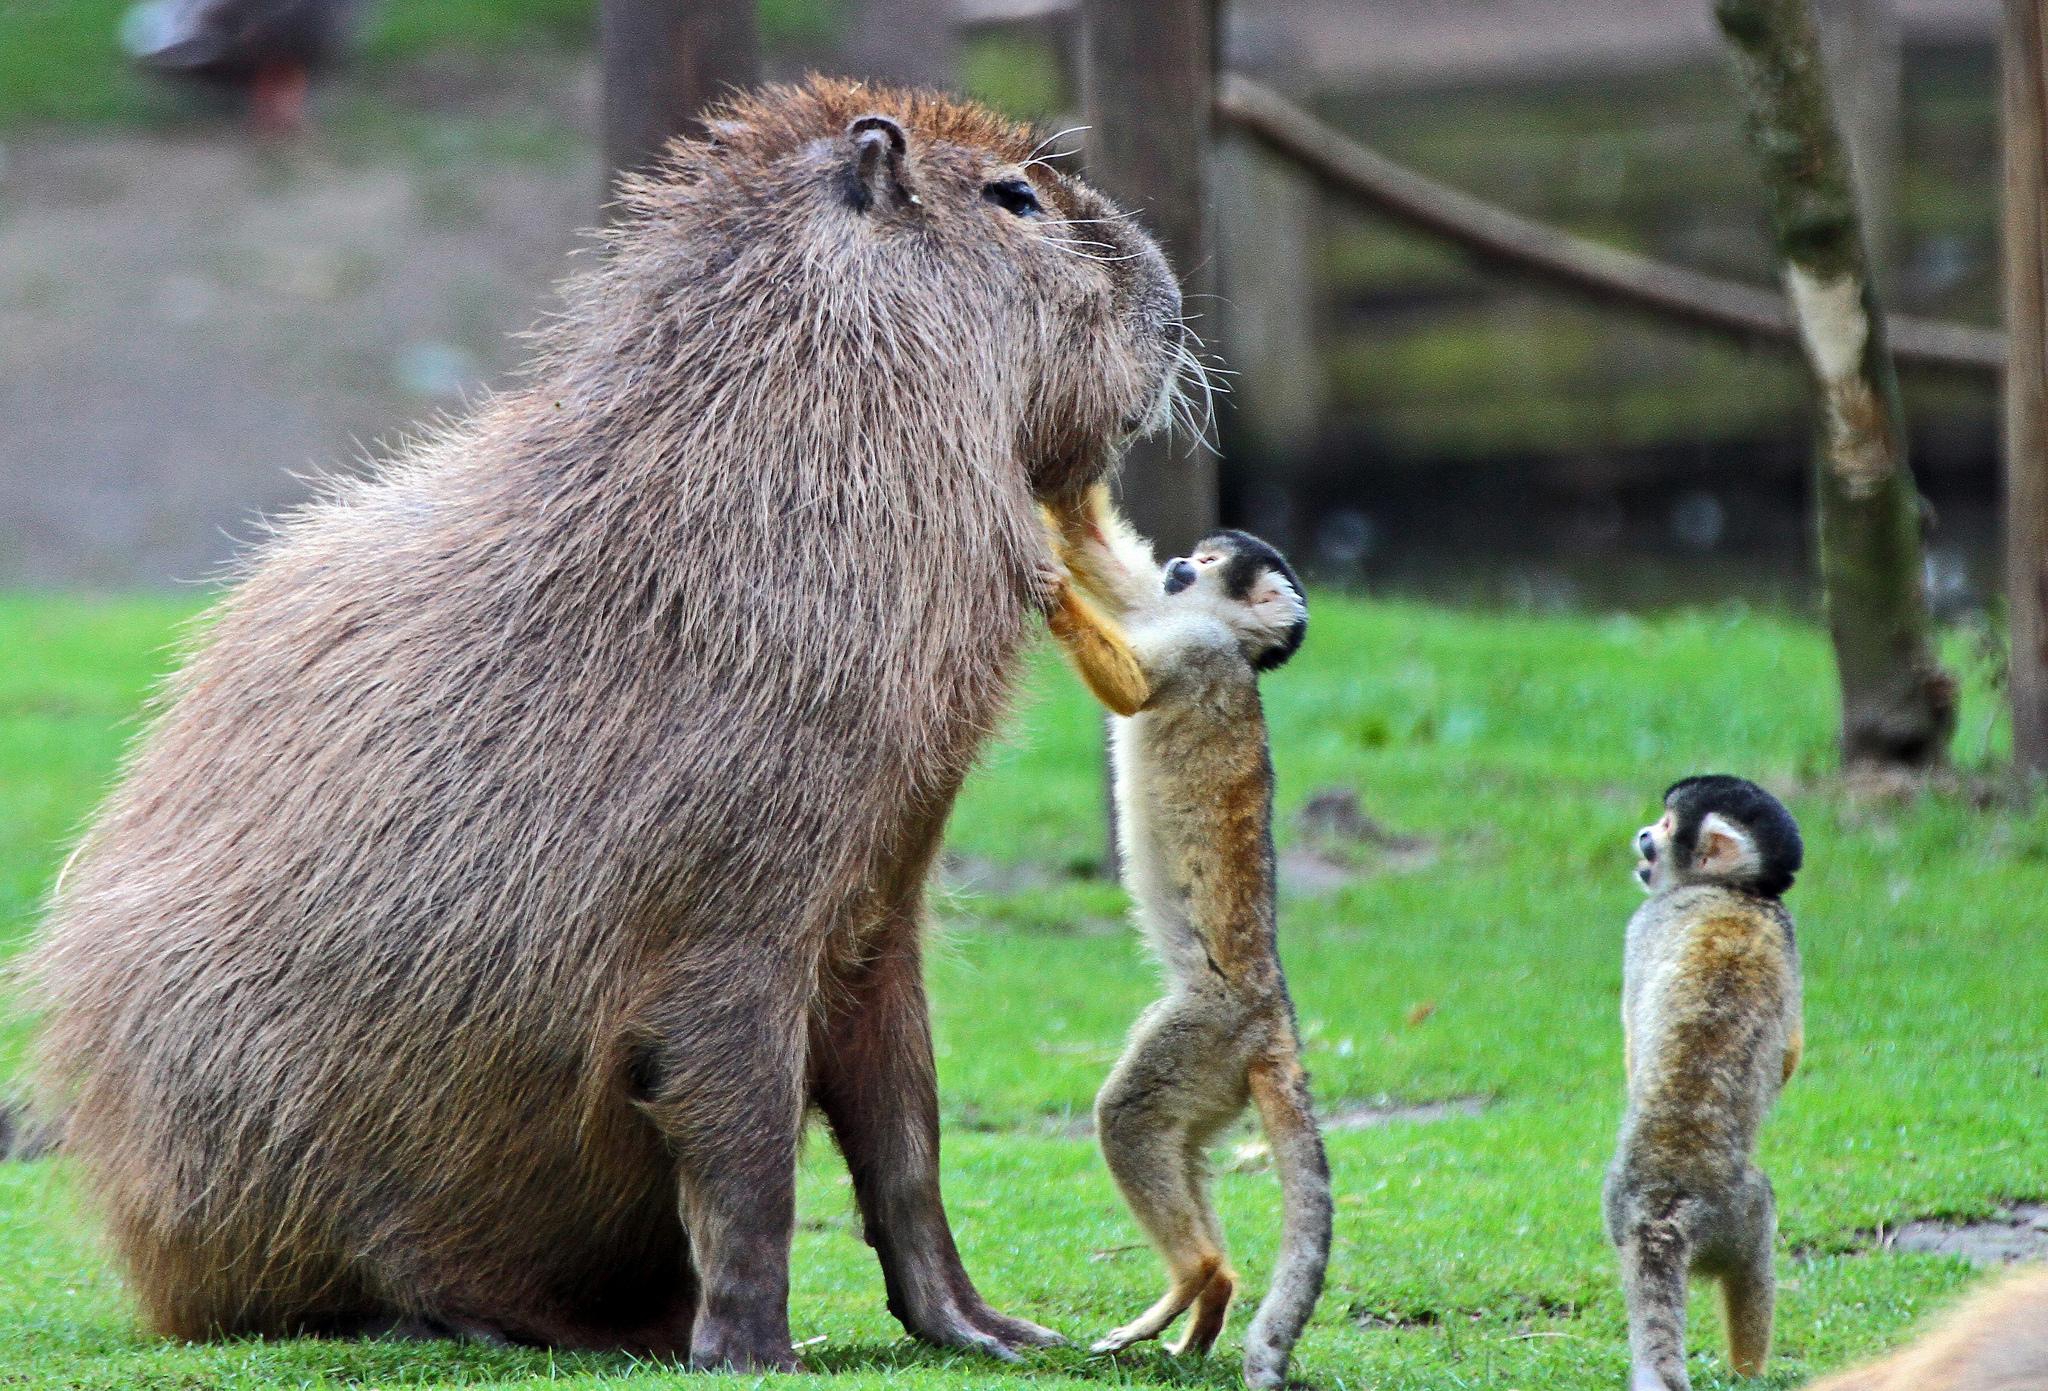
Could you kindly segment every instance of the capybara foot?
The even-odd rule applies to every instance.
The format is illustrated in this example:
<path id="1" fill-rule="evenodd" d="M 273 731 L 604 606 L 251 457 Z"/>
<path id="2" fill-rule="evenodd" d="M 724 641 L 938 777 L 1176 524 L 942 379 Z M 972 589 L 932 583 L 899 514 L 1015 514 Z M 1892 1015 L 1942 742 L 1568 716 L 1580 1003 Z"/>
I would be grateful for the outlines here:
<path id="1" fill-rule="evenodd" d="M 1065 1345 L 1066 1340 L 1062 1335 L 1029 1321 L 1001 1314 L 984 1303 L 977 1301 L 974 1313 L 976 1325 L 1012 1350 Z"/>
<path id="2" fill-rule="evenodd" d="M 1058 1334 L 1030 1322 L 999 1314 L 977 1298 L 964 1302 L 949 1296 L 928 1302 L 916 1312 L 898 1314 L 907 1331 L 919 1339 L 939 1346 L 975 1350 L 1004 1361 L 1015 1361 L 1022 1349 L 1060 1345 L 1066 1341 Z"/>
<path id="3" fill-rule="evenodd" d="M 786 1333 L 750 1328 L 743 1323 L 715 1318 L 707 1314 L 698 1319 L 693 1331 L 688 1364 L 693 1369 L 744 1372 L 801 1372 L 805 1369 L 792 1350 Z"/>

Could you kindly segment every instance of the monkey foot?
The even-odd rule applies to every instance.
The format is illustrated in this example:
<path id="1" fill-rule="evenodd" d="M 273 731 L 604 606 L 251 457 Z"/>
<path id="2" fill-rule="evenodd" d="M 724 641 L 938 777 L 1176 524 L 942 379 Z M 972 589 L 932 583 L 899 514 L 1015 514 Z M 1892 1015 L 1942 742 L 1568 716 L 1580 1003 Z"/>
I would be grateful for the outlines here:
<path id="1" fill-rule="evenodd" d="M 1114 1353 L 1122 1351 L 1137 1343 L 1157 1337 L 1157 1331 L 1147 1329 L 1140 1324 L 1134 1323 L 1119 1328 L 1104 1336 L 1090 1346 L 1093 1353 Z"/>

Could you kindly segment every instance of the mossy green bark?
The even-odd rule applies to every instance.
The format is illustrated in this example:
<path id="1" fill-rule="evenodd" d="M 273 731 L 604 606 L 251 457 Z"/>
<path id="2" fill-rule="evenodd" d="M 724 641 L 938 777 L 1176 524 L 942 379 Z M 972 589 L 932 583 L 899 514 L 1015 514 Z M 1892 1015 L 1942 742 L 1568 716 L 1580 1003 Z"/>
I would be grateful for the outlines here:
<path id="1" fill-rule="evenodd" d="M 1842 697 L 1841 750 L 1846 762 L 1924 768 L 1944 763 L 1955 726 L 1955 686 L 1935 656 L 1921 541 L 1924 508 L 1905 456 L 1903 416 L 1881 310 L 1869 271 L 1847 150 L 1830 104 L 1810 0 L 1717 0 L 1716 16 L 1734 51 L 1748 112 L 1747 133 L 1762 168 L 1774 238 L 1820 398 L 1820 435 L 1815 474 L 1821 569 Z"/>

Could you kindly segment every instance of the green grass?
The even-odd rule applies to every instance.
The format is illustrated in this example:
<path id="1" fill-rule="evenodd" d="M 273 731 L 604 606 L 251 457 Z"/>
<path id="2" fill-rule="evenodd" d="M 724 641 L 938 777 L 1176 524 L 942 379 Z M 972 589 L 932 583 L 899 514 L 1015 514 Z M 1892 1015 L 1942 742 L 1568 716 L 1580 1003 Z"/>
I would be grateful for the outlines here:
<path id="1" fill-rule="evenodd" d="M 1328 1292 L 1298 1356 L 1298 1374 L 1321 1388 L 1610 1387 L 1623 1377 L 1623 1311 L 1598 1223 L 1597 1186 L 1618 1116 L 1619 932 L 1635 901 L 1625 840 L 1672 776 L 1725 767 L 1789 789 L 1810 841 L 1810 866 L 1794 894 L 1808 980 L 1808 1058 L 1762 1140 L 1782 1206 L 1780 1357 L 1761 1386 L 1780 1389 L 1886 1344 L 1974 1275 L 1951 1260 L 1864 1252 L 1857 1233 L 1916 1214 L 1981 1214 L 2008 1200 L 2048 1196 L 2048 1148 L 2040 1124 L 2048 1032 L 2036 978 L 2048 912 L 2048 808 L 1980 810 L 1941 796 L 1897 808 L 1850 803 L 1827 778 L 1833 698 L 1824 644 L 1811 627 L 1732 609 L 1648 618 L 1491 616 L 1324 597 L 1303 657 L 1268 683 L 1284 816 L 1316 788 L 1347 784 L 1391 827 L 1434 842 L 1434 862 L 1282 905 L 1283 942 L 1323 1103 L 1486 1096 L 1481 1115 L 1332 1134 L 1339 1236 Z M 1156 977 L 1125 928 L 1115 888 L 1057 877 L 1044 889 L 941 897 L 933 963 L 950 1208 L 971 1268 L 994 1299 L 1079 1336 L 1099 1332 L 1151 1299 L 1159 1276 L 1088 1143 L 1060 1133 L 1086 1106 Z M 186 1347 L 146 1339 L 79 1216 L 60 1161 L 0 1166 L 0 1386 L 45 1388 L 726 1384 L 607 1359 L 468 1348 L 298 1342 Z M 19 939 L 75 825 L 103 787 L 183 606 L 172 602 L 33 599 L 0 604 L 0 942 Z M 841 1165 L 821 1137 L 805 1156 L 791 1319 L 811 1365 L 850 1386 L 1234 1385 L 1236 1352 L 1188 1368 L 1151 1351 L 1115 1362 L 1059 1350 L 1009 1370 L 908 1345 L 886 1314 L 871 1254 L 859 1241 Z M 977 860 L 1074 865 L 1099 850 L 1098 721 L 1067 675 L 1041 659 L 1014 723 L 961 803 L 952 846 Z M 1278 1222 L 1271 1174 L 1226 1172 L 1220 1203 L 1252 1296 L 1262 1290 Z M 1996 759 L 2003 739 L 1990 690 L 1973 678 L 1966 695 L 1966 762 Z M 1694 1303 L 1695 1385 L 1726 1388 L 1717 1316 L 1704 1292 Z"/>

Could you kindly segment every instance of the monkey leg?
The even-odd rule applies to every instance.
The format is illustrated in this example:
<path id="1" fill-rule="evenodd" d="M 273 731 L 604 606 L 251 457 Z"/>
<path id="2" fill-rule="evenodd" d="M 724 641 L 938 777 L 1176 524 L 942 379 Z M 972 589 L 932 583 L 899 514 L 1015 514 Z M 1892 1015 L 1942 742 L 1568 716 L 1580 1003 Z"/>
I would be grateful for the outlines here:
<path id="1" fill-rule="evenodd" d="M 1014 1360 L 1017 1349 L 1062 1343 L 1060 1336 L 1031 1322 L 999 1314 L 982 1299 L 961 1263 L 943 1205 L 938 1175 L 939 1135 L 935 1075 L 914 912 L 905 904 L 875 957 L 827 993 L 834 1007 L 813 1036 L 813 1092 L 848 1164 L 867 1239 L 882 1265 L 889 1310 L 913 1336 L 938 1345 L 974 1349 Z"/>
<path id="2" fill-rule="evenodd" d="M 1685 1362 L 1686 1299 L 1691 1244 L 1681 1223 L 1671 1216 L 1635 1217 L 1623 1226 L 1619 1245 L 1628 1318 L 1631 1361 L 1630 1391 L 1690 1391 Z"/>
<path id="3" fill-rule="evenodd" d="M 1197 1011 L 1169 1000 L 1142 1017 L 1127 1048 L 1096 1101 L 1098 1136 L 1111 1173 L 1135 1218 L 1167 1264 L 1170 1284 L 1160 1299 L 1136 1319 L 1096 1342 L 1095 1351 L 1115 1351 L 1158 1335 L 1192 1305 L 1200 1305 L 1186 1333 L 1172 1351 L 1206 1352 L 1220 1333 L 1235 1286 L 1206 1189 L 1206 1149 L 1217 1132 L 1243 1107 L 1243 1081 L 1219 1084 L 1215 1069 L 1231 1066 L 1228 1047 L 1218 1049 L 1214 1027 L 1205 1027 Z"/>
<path id="4" fill-rule="evenodd" d="M 790 1346 L 787 1309 L 790 1247 L 794 1226 L 794 1171 L 804 1103 L 803 1004 L 794 963 L 769 960 L 736 971 L 729 962 L 708 952 L 703 959 L 670 965 L 664 973 L 660 1006 L 640 1026 L 656 1042 L 643 1064 L 641 1104 L 676 1157 L 680 1210 L 696 1275 L 696 1305 L 688 1336 L 691 1366 L 742 1370 L 801 1370 Z"/>
<path id="5" fill-rule="evenodd" d="M 1742 1376 L 1760 1376 L 1768 1360 L 1773 1330 L 1775 1294 L 1774 1247 L 1776 1225 L 1774 1199 L 1767 1177 L 1753 1169 L 1744 1184 L 1745 1213 L 1734 1235 L 1733 1248 L 1720 1260 L 1718 1272 L 1732 1370 Z"/>

